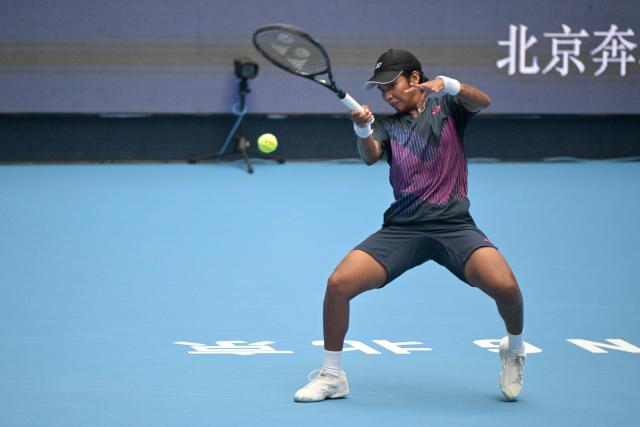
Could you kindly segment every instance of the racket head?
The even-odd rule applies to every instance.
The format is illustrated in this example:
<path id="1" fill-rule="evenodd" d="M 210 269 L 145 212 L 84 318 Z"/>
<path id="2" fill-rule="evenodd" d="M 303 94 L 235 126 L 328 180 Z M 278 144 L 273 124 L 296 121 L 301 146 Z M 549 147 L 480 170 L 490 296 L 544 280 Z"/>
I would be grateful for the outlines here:
<path id="1" fill-rule="evenodd" d="M 259 28 L 254 32 L 252 40 L 255 47 L 265 58 L 278 67 L 296 75 L 312 79 L 334 90 L 335 86 L 330 67 L 329 57 L 324 48 L 309 35 L 300 29 L 288 24 L 271 24 Z M 325 82 L 315 77 L 326 73 L 329 77 L 329 82 Z"/>

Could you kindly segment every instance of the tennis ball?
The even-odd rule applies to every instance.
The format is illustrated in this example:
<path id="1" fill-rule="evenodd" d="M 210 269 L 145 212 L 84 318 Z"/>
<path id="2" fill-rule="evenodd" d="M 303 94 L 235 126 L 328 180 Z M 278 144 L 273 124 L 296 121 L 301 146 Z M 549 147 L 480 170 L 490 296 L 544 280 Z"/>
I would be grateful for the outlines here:
<path id="1" fill-rule="evenodd" d="M 277 149 L 278 143 L 277 138 L 273 134 L 269 133 L 265 133 L 260 136 L 257 141 L 259 150 L 264 153 L 270 153 Z"/>

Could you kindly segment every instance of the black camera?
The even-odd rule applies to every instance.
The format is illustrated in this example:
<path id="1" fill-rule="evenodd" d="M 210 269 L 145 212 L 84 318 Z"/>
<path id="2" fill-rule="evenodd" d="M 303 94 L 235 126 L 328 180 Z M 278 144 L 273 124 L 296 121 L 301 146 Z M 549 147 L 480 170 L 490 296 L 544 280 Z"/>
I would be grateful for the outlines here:
<path id="1" fill-rule="evenodd" d="M 257 76 L 259 67 L 258 64 L 246 58 L 240 59 L 234 59 L 235 74 L 238 78 L 243 79 L 252 79 Z"/>

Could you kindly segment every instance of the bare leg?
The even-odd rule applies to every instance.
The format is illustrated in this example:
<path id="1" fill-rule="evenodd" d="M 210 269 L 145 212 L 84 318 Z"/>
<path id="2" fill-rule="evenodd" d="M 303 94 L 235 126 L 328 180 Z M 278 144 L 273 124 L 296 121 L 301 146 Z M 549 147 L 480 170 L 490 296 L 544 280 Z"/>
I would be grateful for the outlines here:
<path id="1" fill-rule="evenodd" d="M 484 247 L 474 251 L 465 264 L 465 276 L 470 284 L 477 287 L 495 300 L 499 312 L 509 333 L 515 335 L 522 333 L 523 327 L 523 299 L 518 284 L 512 271 L 504 258 L 495 248 Z"/>
<path id="2" fill-rule="evenodd" d="M 344 341 L 349 325 L 349 301 L 356 296 L 366 291 L 378 288 L 386 282 L 387 277 L 386 270 L 373 258 L 363 251 L 355 250 L 349 253 L 340 263 L 330 277 L 327 284 L 323 307 L 324 349 L 332 351 L 342 351 Z"/>

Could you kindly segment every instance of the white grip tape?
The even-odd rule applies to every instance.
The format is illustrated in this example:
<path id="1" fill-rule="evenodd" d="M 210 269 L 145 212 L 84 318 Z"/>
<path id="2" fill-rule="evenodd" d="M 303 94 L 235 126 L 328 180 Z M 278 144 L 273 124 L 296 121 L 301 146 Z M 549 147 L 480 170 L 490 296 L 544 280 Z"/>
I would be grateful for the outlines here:
<path id="1" fill-rule="evenodd" d="M 354 130 L 356 134 L 359 138 L 365 139 L 369 137 L 372 133 L 371 123 L 375 120 L 372 120 L 363 127 L 359 127 L 354 122 Z M 362 110 L 362 106 L 354 99 L 348 94 L 345 94 L 345 98 L 341 98 L 341 102 L 348 108 L 353 111 Z"/>
<path id="2" fill-rule="evenodd" d="M 341 99 L 341 101 L 345 106 L 351 110 L 359 110 L 363 107 L 348 94 L 345 94 L 345 97 Z"/>

